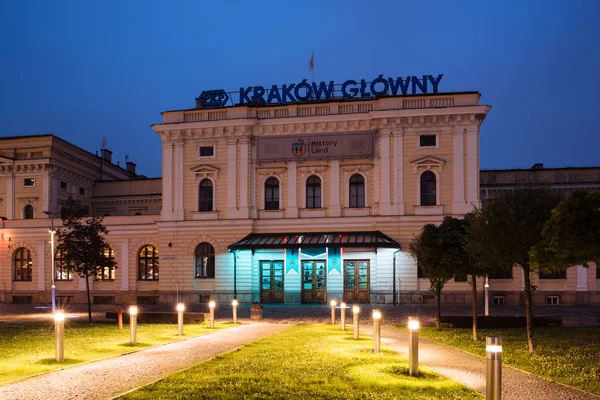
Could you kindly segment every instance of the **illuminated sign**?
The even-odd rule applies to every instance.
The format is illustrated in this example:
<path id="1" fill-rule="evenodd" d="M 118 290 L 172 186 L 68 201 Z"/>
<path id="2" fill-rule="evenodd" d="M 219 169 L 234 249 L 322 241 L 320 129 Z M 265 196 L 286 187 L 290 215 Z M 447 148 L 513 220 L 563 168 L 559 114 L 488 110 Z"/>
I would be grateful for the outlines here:
<path id="1" fill-rule="evenodd" d="M 315 83 L 310 83 L 305 79 L 299 83 L 285 84 L 280 86 L 274 85 L 270 87 L 258 86 L 241 87 L 238 92 L 226 92 L 222 89 L 217 90 L 203 91 L 197 100 L 199 105 L 203 108 L 214 108 L 230 105 L 258 105 L 300 103 L 315 101 L 351 99 L 373 99 L 390 96 L 413 94 L 436 93 L 443 74 L 439 74 L 436 78 L 432 75 L 399 77 L 395 78 L 390 77 L 386 78 L 381 75 L 369 82 L 364 79 L 358 80 L 347 80 L 341 84 L 337 84 L 333 81 Z M 234 103 L 234 97 L 238 99 Z M 231 100 L 231 104 L 227 103 Z"/>

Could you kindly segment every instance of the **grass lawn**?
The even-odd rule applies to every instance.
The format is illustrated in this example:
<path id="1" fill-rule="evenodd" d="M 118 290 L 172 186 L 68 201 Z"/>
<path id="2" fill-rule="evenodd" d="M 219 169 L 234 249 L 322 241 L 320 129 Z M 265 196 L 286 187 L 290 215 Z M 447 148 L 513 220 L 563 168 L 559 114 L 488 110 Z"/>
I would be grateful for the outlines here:
<path id="1" fill-rule="evenodd" d="M 551 380 L 573 386 L 600 395 L 600 328 L 553 327 L 549 328 L 535 328 L 535 335 L 537 346 L 536 352 L 533 356 L 529 355 L 525 328 L 491 329 L 483 329 L 479 330 L 480 341 L 476 343 L 472 340 L 472 330 L 447 328 L 438 331 L 434 328 L 426 327 L 421 330 L 421 336 L 480 355 L 485 357 L 485 336 L 503 336 L 503 363 L 508 364 Z"/>
<path id="2" fill-rule="evenodd" d="M 345 332 L 329 325 L 299 325 L 243 347 L 239 350 L 222 355 L 122 397 L 124 399 L 235 399 L 239 398 L 258 399 L 418 399 L 465 399 L 482 398 L 477 393 L 455 382 L 440 376 L 424 368 L 420 377 L 408 377 L 408 359 L 382 345 L 381 354 L 373 354 L 373 341 L 368 336 L 354 341 L 350 328 Z"/>
<path id="3" fill-rule="evenodd" d="M 137 341 L 137 346 L 129 345 L 129 325 L 125 324 L 122 330 L 118 329 L 116 323 L 110 324 L 95 323 L 91 328 L 87 322 L 67 320 L 65 322 L 65 361 L 61 363 L 55 362 L 54 335 L 54 323 L 52 319 L 46 322 L 8 323 L 0 322 L 0 384 L 26 377 L 35 374 L 56 369 L 75 364 L 96 360 L 161 344 L 176 341 L 182 339 L 177 334 L 177 324 L 138 324 Z M 216 330 L 234 326 L 232 323 L 215 324 L 215 329 L 208 329 L 208 322 L 197 324 L 184 325 L 184 338 L 206 333 Z"/>

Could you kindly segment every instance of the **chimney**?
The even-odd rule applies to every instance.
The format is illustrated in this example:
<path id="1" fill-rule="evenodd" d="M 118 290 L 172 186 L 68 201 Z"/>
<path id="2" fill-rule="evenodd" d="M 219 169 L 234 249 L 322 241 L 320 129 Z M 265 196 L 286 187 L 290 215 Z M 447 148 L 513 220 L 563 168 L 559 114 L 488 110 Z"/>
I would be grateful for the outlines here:
<path id="1" fill-rule="evenodd" d="M 112 163 L 112 151 L 111 151 L 107 149 L 102 149 L 102 159 L 110 163 Z"/>
<path id="2" fill-rule="evenodd" d="M 136 164 L 132 162 L 128 161 L 126 163 L 126 167 L 127 171 L 133 174 L 137 173 L 136 172 Z"/>

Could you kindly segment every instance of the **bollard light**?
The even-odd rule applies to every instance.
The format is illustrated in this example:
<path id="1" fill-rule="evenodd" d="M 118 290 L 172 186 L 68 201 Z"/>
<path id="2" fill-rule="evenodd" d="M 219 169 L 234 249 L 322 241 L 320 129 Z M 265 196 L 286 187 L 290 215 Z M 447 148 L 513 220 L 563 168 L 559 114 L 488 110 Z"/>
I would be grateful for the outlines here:
<path id="1" fill-rule="evenodd" d="M 130 322 L 130 342 L 133 346 L 137 344 L 137 318 L 138 310 L 137 306 L 130 306 L 129 310 Z"/>
<path id="2" fill-rule="evenodd" d="M 501 400 L 502 383 L 501 385 L 502 377 L 502 337 L 498 336 L 486 337 L 486 399 L 491 400 Z"/>
<path id="3" fill-rule="evenodd" d="M 417 376 L 419 372 L 418 371 L 418 360 L 419 340 L 418 331 L 420 328 L 420 324 L 417 318 L 409 317 L 408 325 L 409 333 L 409 376 Z"/>
<path id="4" fill-rule="evenodd" d="M 64 361 L 64 321 L 65 319 L 64 312 L 58 311 L 54 314 L 55 324 L 55 358 L 58 363 Z"/>
<path id="5" fill-rule="evenodd" d="M 178 335 L 181 336 L 183 335 L 183 324 L 185 305 L 182 303 L 178 303 L 176 307 L 178 315 Z"/>
<path id="6" fill-rule="evenodd" d="M 210 328 L 213 329 L 214 327 L 214 312 L 216 305 L 215 301 L 211 301 L 209 302 L 210 316 L 209 322 L 210 324 Z"/>
<path id="7" fill-rule="evenodd" d="M 340 304 L 341 314 L 341 330 L 344 331 L 345 331 L 346 325 L 345 320 L 346 304 L 345 302 L 341 302 Z"/>
<path id="8" fill-rule="evenodd" d="M 337 304 L 336 300 L 332 300 L 330 301 L 331 311 L 331 324 L 334 325 L 335 325 L 335 308 Z"/>
<path id="9" fill-rule="evenodd" d="M 354 335 L 354 339 L 359 339 L 359 316 L 360 308 L 356 305 L 354 305 L 352 309 L 353 313 L 353 321 Z"/>
<path id="10" fill-rule="evenodd" d="M 374 351 L 375 353 L 379 353 L 380 349 L 380 332 L 381 312 L 378 310 L 374 310 L 372 314 L 373 322 L 373 331 L 374 347 Z"/>
<path id="11" fill-rule="evenodd" d="M 232 302 L 233 321 L 234 324 L 238 323 L 237 322 L 237 311 L 238 301 L 237 299 L 233 299 Z"/>
<path id="12" fill-rule="evenodd" d="M 487 275 L 486 277 L 486 282 L 484 286 L 484 298 L 485 312 L 485 316 L 488 316 L 489 314 L 489 281 Z"/>

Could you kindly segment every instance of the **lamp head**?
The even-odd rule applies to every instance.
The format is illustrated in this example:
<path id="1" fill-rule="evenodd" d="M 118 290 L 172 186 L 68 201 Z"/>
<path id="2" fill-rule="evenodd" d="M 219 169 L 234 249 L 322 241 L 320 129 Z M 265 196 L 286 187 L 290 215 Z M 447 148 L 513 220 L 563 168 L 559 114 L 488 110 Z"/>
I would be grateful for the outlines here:
<path id="1" fill-rule="evenodd" d="M 420 328 L 420 324 L 418 320 L 416 319 L 409 319 L 408 324 L 408 329 L 411 330 L 417 330 Z"/>
<path id="2" fill-rule="evenodd" d="M 380 320 L 381 318 L 381 312 L 377 310 L 374 310 L 372 316 L 374 320 Z"/>
<path id="3" fill-rule="evenodd" d="M 352 310 L 353 310 L 353 313 L 359 313 L 360 311 L 360 307 L 355 305 Z"/>
<path id="4" fill-rule="evenodd" d="M 215 301 L 210 301 L 209 304 L 209 308 L 214 309 L 216 305 Z"/>
<path id="5" fill-rule="evenodd" d="M 129 309 L 129 314 L 132 315 L 137 315 L 138 311 L 138 310 L 137 306 L 130 306 Z"/>
<path id="6" fill-rule="evenodd" d="M 340 305 L 341 308 L 346 308 L 346 303 L 345 302 L 341 302 Z"/>
<path id="7" fill-rule="evenodd" d="M 178 303 L 176 308 L 178 312 L 179 311 L 184 311 L 185 309 L 185 305 L 182 303 Z"/>
<path id="8" fill-rule="evenodd" d="M 337 304 L 336 300 L 331 300 L 330 302 L 330 306 L 333 307 L 335 307 Z"/>
<path id="9" fill-rule="evenodd" d="M 56 311 L 56 313 L 54 315 L 55 322 L 63 322 L 65 320 L 65 316 L 63 311 Z"/>
<path id="10" fill-rule="evenodd" d="M 238 306 L 238 301 L 237 299 L 233 299 L 232 302 L 232 306 Z"/>

